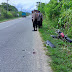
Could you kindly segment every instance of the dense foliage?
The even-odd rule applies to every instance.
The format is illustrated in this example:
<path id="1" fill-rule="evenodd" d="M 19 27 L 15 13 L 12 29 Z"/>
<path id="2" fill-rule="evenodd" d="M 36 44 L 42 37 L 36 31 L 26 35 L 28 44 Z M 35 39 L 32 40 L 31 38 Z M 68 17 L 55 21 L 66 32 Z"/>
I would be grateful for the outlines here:
<path id="1" fill-rule="evenodd" d="M 7 9 L 7 3 L 2 3 L 0 6 L 0 12 L 1 16 L 0 14 L 0 20 L 7 19 L 15 17 L 18 17 L 18 14 L 17 16 L 18 12 L 17 8 L 9 4 L 8 5 L 8 12 Z"/>
<path id="2" fill-rule="evenodd" d="M 54 39 L 50 36 L 53 35 L 58 35 L 55 33 L 56 29 L 59 29 L 66 35 L 72 39 L 72 0 L 49 0 L 51 1 L 47 4 L 42 3 L 38 5 L 38 10 L 40 10 L 43 14 L 44 15 L 43 18 L 44 18 L 43 21 L 43 27 L 38 30 L 40 31 L 44 41 L 48 40 L 53 43 L 56 47 L 57 48 L 52 48 L 49 46 L 47 47 L 48 51 L 47 51 L 46 55 L 50 56 L 52 60 L 50 64 L 54 72 L 72 72 L 72 43 L 69 43 L 63 40 L 59 39 Z M 42 9 L 41 7 L 42 5 Z"/>
<path id="3" fill-rule="evenodd" d="M 9 4 L 8 5 L 8 11 L 16 11 L 17 12 L 18 11 L 16 7 Z M 1 7 L 6 10 L 7 10 L 7 3 L 2 3 L 0 6 Z"/>
<path id="4" fill-rule="evenodd" d="M 18 11 L 16 7 L 9 4 L 8 5 L 8 12 L 7 9 L 7 3 L 2 3 L 0 6 L 0 21 L 6 19 L 18 17 L 22 17 L 22 11 Z M 26 14 L 27 15 L 29 15 L 28 11 Z"/>
<path id="5" fill-rule="evenodd" d="M 51 25 L 53 26 L 58 29 L 58 28 L 66 31 L 64 32 L 70 36 L 72 36 L 72 0 L 58 0 L 60 1 L 56 0 L 49 0 L 51 1 L 47 4 L 41 3 L 38 5 L 38 10 L 39 10 L 43 13 L 47 20 L 50 20 L 55 21 L 55 24 Z"/>

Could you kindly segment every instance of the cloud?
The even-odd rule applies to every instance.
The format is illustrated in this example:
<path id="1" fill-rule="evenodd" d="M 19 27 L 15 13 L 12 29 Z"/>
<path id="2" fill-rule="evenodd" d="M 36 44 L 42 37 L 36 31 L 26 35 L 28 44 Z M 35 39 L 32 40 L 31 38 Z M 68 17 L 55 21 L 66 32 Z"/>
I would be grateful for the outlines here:
<path id="1" fill-rule="evenodd" d="M 16 7 L 18 10 L 19 11 L 30 12 L 34 9 L 36 9 L 36 3 L 30 4 L 32 3 L 22 4 L 20 3 L 16 5 Z"/>
<path id="2" fill-rule="evenodd" d="M 37 9 L 36 6 L 34 6 L 29 10 L 33 11 L 31 10 Z"/>
<path id="3" fill-rule="evenodd" d="M 30 12 L 35 9 L 37 9 L 36 6 L 36 2 L 40 1 L 46 3 L 47 3 L 51 0 L 9 0 L 8 3 L 14 6 L 19 10 L 17 11 L 22 11 L 20 10 Z M 7 0 L 0 0 L 0 3 L 5 2 L 7 2 Z"/>

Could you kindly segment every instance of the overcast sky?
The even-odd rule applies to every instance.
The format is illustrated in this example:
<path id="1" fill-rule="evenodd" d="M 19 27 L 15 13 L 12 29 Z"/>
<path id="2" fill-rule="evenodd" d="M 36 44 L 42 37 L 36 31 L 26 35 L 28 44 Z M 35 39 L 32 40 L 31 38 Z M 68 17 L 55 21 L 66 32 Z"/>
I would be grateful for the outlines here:
<path id="1" fill-rule="evenodd" d="M 8 0 L 8 3 L 14 6 L 20 11 L 22 10 L 23 11 L 28 11 L 29 12 L 33 10 L 34 9 L 36 9 L 36 2 L 40 1 L 44 3 L 47 3 L 51 0 Z M 0 0 L 0 4 L 3 2 L 7 2 L 7 0 Z"/>

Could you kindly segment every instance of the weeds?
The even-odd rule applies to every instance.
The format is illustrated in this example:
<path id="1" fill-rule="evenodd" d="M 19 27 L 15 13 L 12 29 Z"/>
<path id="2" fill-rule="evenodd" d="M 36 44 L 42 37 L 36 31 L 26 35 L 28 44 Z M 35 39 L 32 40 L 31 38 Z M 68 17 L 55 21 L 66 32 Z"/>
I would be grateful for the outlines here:
<path id="1" fill-rule="evenodd" d="M 52 59 L 51 63 L 50 64 L 52 68 L 54 71 L 55 72 L 72 72 L 72 47 L 71 43 L 65 42 L 59 39 L 54 39 L 49 35 L 55 35 L 55 28 L 52 26 L 50 25 L 54 22 L 50 21 L 47 21 L 47 24 L 45 19 L 43 22 L 43 27 L 39 29 L 39 30 L 44 41 L 48 40 L 52 42 L 56 47 L 57 48 L 52 48 L 48 46 L 47 45 L 48 52 L 46 52 L 46 55 L 50 56 Z M 44 46 L 45 46 L 45 45 L 44 44 Z"/>

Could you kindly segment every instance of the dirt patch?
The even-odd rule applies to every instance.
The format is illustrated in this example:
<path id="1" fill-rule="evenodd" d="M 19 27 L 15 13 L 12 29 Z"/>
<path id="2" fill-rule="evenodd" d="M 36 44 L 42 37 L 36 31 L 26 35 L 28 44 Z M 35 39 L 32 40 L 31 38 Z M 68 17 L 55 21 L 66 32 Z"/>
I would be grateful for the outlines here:
<path id="1" fill-rule="evenodd" d="M 35 56 L 36 61 L 37 59 L 37 65 L 38 67 L 36 68 L 40 68 L 37 70 L 40 72 L 42 71 L 43 72 L 53 72 L 50 66 L 50 61 L 51 61 L 50 57 L 46 56 L 45 53 L 44 49 L 45 47 L 43 45 L 42 38 L 41 40 L 40 33 L 38 31 L 34 31 L 36 32 L 33 32 L 33 44 L 34 42 L 33 47 L 36 53 Z"/>

